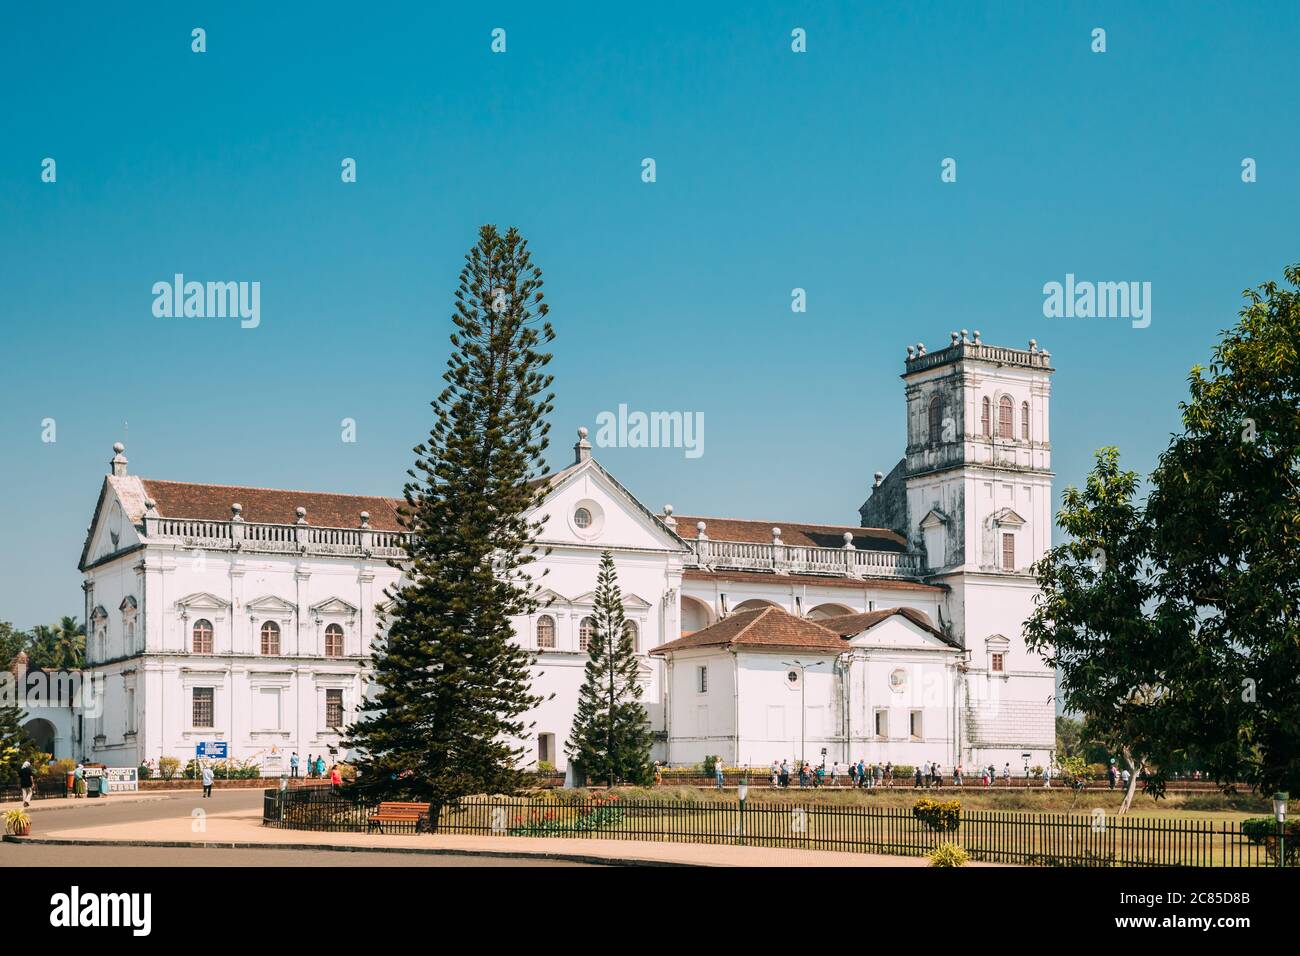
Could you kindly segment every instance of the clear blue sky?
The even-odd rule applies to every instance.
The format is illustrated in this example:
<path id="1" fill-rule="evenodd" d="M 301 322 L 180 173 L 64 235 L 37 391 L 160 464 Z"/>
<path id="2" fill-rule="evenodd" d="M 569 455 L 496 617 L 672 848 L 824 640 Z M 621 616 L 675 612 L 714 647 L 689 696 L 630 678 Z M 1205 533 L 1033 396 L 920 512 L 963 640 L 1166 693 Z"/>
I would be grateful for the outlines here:
<path id="1" fill-rule="evenodd" d="M 1298 259 L 1300 140 L 1294 113 L 1300 33 L 1293 3 L 930 3 L 752 4 L 744 15 L 721 4 L 659 3 L 615 9 L 529 4 L 314 4 L 219 3 L 9 5 L 0 42 L 0 370 L 5 394 L 0 409 L 0 617 L 24 627 L 82 610 L 76 561 L 111 449 L 128 420 L 131 470 L 153 478 L 395 494 L 426 427 L 445 358 L 451 299 L 462 257 L 481 222 L 520 226 L 545 272 L 557 337 L 554 462 L 567 462 L 574 428 L 610 408 L 704 412 L 706 454 L 690 461 L 678 450 L 596 450 L 599 457 L 651 508 L 671 501 L 681 513 L 853 523 L 874 472 L 895 464 L 903 448 L 902 362 L 908 342 L 940 347 L 954 328 L 980 329 L 986 342 L 1023 346 L 1032 336 L 1055 355 L 1052 433 L 1059 490 L 1084 476 L 1095 447 L 1118 443 L 1128 464 L 1147 471 L 1174 428 L 1188 370 L 1234 320 L 1241 292 Z M 196 279 L 260 281 L 262 326 L 244 331 L 233 320 L 155 319 L 150 286 L 178 271 Z M 1042 285 L 1065 276 L 1153 283 L 1153 324 L 1140 330 L 1121 320 L 1043 318 Z M 359 182 L 340 183 L 341 158 L 356 158 Z M 939 182 L 942 158 L 958 159 L 958 182 Z M 791 288 L 807 289 L 808 313 L 790 312 Z M 341 418 L 357 419 L 358 443 L 340 442 Z M 1241 183 L 1242 157 L 1257 159 L 1259 182 Z M 507 53 L 489 52 L 492 28 L 507 29 Z M 807 29 L 808 53 L 790 52 L 792 28 Z M 206 28 L 208 53 L 190 52 L 193 27 Z M 1107 29 L 1107 53 L 1090 52 L 1092 28 Z M 40 182 L 44 157 L 57 159 L 57 184 Z M 642 158 L 656 159 L 658 182 L 641 183 Z M 57 420 L 57 443 L 41 443 L 43 418 Z"/>

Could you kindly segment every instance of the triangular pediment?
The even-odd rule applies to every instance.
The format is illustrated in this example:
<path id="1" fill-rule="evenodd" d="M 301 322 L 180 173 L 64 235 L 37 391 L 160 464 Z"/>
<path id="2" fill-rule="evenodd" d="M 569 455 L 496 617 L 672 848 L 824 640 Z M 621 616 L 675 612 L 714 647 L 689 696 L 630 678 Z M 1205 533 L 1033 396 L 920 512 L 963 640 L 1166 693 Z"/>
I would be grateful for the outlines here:
<path id="1" fill-rule="evenodd" d="M 862 632 L 847 639 L 853 647 L 916 651 L 927 650 L 957 653 L 957 649 L 927 628 L 921 626 L 905 615 L 893 614 Z"/>
<path id="2" fill-rule="evenodd" d="M 133 476 L 107 476 L 104 481 L 86 536 L 79 564 L 80 569 L 113 555 L 133 548 L 141 542 L 138 526 L 143 510 L 144 493 L 139 479 Z"/>
<path id="3" fill-rule="evenodd" d="M 179 599 L 174 603 L 177 608 L 212 609 L 226 609 L 230 607 L 230 602 L 208 592 L 196 592 Z"/>
<path id="4" fill-rule="evenodd" d="M 247 602 L 244 607 L 250 611 L 256 611 L 271 612 L 275 611 L 286 612 L 296 612 L 297 606 L 275 595 L 265 595 Z"/>
<path id="5" fill-rule="evenodd" d="M 685 552 L 690 550 L 683 540 L 655 514 L 637 499 L 593 458 L 560 472 L 529 517 L 543 522 L 537 541 L 549 545 L 567 545 L 608 549 L 613 551 L 628 550 Z"/>
<path id="6" fill-rule="evenodd" d="M 991 525 L 995 527 L 1023 527 L 1026 523 L 1025 519 L 1011 508 L 1003 508 L 990 516 L 989 520 Z"/>
<path id="7" fill-rule="evenodd" d="M 343 599 L 336 597 L 332 597 L 311 606 L 310 610 L 317 614 L 338 614 L 355 615 L 358 609 Z"/>
<path id="8" fill-rule="evenodd" d="M 936 508 L 930 510 L 920 523 L 919 527 L 923 530 L 930 530 L 935 528 L 946 527 L 950 520 L 949 516 L 944 512 Z"/>
<path id="9" fill-rule="evenodd" d="M 629 592 L 622 595 L 622 606 L 626 609 L 633 609 L 642 610 L 651 608 L 651 603 L 634 593 Z M 593 590 L 572 599 L 569 603 L 584 606 L 594 606 L 596 599 L 596 594 Z"/>
<path id="10" fill-rule="evenodd" d="M 125 614 L 132 614 L 137 612 L 138 606 L 136 599 L 128 594 L 119 605 L 119 611 Z"/>

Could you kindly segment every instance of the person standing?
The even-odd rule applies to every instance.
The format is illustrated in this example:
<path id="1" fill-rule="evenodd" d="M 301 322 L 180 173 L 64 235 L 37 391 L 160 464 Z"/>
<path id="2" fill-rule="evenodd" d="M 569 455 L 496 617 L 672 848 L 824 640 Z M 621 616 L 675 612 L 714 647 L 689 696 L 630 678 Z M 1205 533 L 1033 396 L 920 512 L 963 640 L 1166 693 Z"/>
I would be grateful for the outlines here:
<path id="1" fill-rule="evenodd" d="M 1009 787 L 1011 784 L 1011 770 L 1009 762 L 1004 764 L 1003 775 L 1004 784 Z"/>
<path id="2" fill-rule="evenodd" d="M 963 787 L 964 785 L 962 777 L 962 768 L 960 764 L 955 766 L 954 777 L 954 786 L 959 787 Z"/>
<path id="3" fill-rule="evenodd" d="M 654 785 L 659 786 L 662 782 L 663 777 L 662 772 L 662 766 L 660 762 L 656 760 L 654 763 Z"/>
<path id="4" fill-rule="evenodd" d="M 717 790 L 722 791 L 724 788 L 724 764 L 721 755 L 715 755 L 714 760 Z"/>
<path id="5" fill-rule="evenodd" d="M 204 765 L 202 772 L 202 776 L 203 798 L 210 798 L 214 780 L 214 776 L 211 767 Z"/>
<path id="6" fill-rule="evenodd" d="M 785 789 L 788 789 L 790 777 L 788 762 L 783 759 L 780 764 L 779 779 L 779 786 Z"/>
<path id="7" fill-rule="evenodd" d="M 74 771 L 74 794 L 79 798 L 86 795 L 85 771 L 83 764 L 79 761 Z"/>
<path id="8" fill-rule="evenodd" d="M 298 777 L 299 765 L 299 757 L 296 751 L 291 754 L 290 765 L 291 777 L 296 778 Z"/>
<path id="9" fill-rule="evenodd" d="M 780 770 L 780 765 L 778 761 L 774 759 L 770 772 L 770 783 L 771 787 L 775 788 L 779 786 Z"/>
<path id="10" fill-rule="evenodd" d="M 34 774 L 30 761 L 24 761 L 19 771 L 19 779 L 23 808 L 30 807 L 34 788 Z"/>
<path id="11" fill-rule="evenodd" d="M 1107 769 L 1108 787 L 1111 791 L 1115 789 L 1117 780 L 1117 775 L 1116 768 L 1113 757 Z"/>
<path id="12" fill-rule="evenodd" d="M 336 764 L 330 769 L 330 778 L 332 789 L 336 792 L 341 788 L 342 782 L 340 767 Z"/>

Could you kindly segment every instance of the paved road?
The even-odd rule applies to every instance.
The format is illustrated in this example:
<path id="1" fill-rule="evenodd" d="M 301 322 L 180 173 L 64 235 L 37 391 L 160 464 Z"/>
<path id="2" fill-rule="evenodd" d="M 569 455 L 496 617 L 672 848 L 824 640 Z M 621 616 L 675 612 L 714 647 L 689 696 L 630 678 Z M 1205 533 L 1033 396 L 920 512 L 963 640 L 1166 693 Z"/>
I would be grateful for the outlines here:
<path id="1" fill-rule="evenodd" d="M 134 822 L 189 816 L 193 809 L 201 808 L 210 813 L 250 809 L 261 810 L 264 791 L 257 789 L 233 789 L 228 791 L 214 790 L 212 798 L 204 799 L 199 791 L 182 791 L 174 793 L 142 796 L 138 798 L 81 798 L 72 806 L 65 805 L 74 802 L 67 800 L 34 801 L 30 810 L 37 831 Z"/>
<path id="2" fill-rule="evenodd" d="M 0 843 L 0 869 L 28 867 L 55 867 L 64 868 L 153 866 L 176 867 L 421 867 L 568 867 L 589 865 L 575 862 L 519 858 L 492 858 L 476 856 L 257 849 L 49 846 Z"/>
<path id="3" fill-rule="evenodd" d="M 0 868 L 30 866 L 64 867 L 161 866 L 228 867 L 260 866 L 327 867 L 383 866 L 402 867 L 584 866 L 589 864 L 531 858 L 305 850 L 160 847 L 101 847 L 18 845 L 0 842 Z M 190 818 L 196 808 L 212 813 L 262 809 L 263 792 L 258 789 L 234 789 L 226 791 L 216 790 L 208 800 L 195 790 L 136 798 L 84 798 L 69 806 L 69 801 L 36 801 L 31 808 L 34 835 L 109 825 Z"/>

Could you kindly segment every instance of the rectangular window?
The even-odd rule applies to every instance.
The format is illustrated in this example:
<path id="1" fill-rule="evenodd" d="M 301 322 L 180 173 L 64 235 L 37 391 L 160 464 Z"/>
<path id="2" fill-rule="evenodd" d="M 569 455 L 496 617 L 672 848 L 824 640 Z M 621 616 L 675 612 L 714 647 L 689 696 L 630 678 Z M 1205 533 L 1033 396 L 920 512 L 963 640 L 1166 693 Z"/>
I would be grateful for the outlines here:
<path id="1" fill-rule="evenodd" d="M 344 722 L 343 717 L 343 689 L 326 689 L 326 708 L 325 723 L 328 728 L 341 728 Z"/>
<path id="2" fill-rule="evenodd" d="M 192 723 L 195 728 L 210 728 L 215 725 L 214 714 L 214 688 L 192 688 Z"/>
<path id="3" fill-rule="evenodd" d="M 1000 673 L 1004 671 L 1004 654 L 1000 652 L 993 652 L 991 655 L 991 671 Z"/>
<path id="4" fill-rule="evenodd" d="M 1006 570 L 1015 570 L 1015 538 L 1013 533 L 1002 533 L 1002 567 Z"/>
<path id="5" fill-rule="evenodd" d="M 707 666 L 697 666 L 697 693 L 707 693 L 708 689 L 708 671 Z"/>
<path id="6" fill-rule="evenodd" d="M 884 709 L 877 709 L 875 712 L 875 735 L 878 737 L 888 737 L 888 711 Z"/>
<path id="7" fill-rule="evenodd" d="M 910 736 L 914 739 L 923 739 L 922 711 L 918 710 L 913 710 L 910 714 Z"/>

